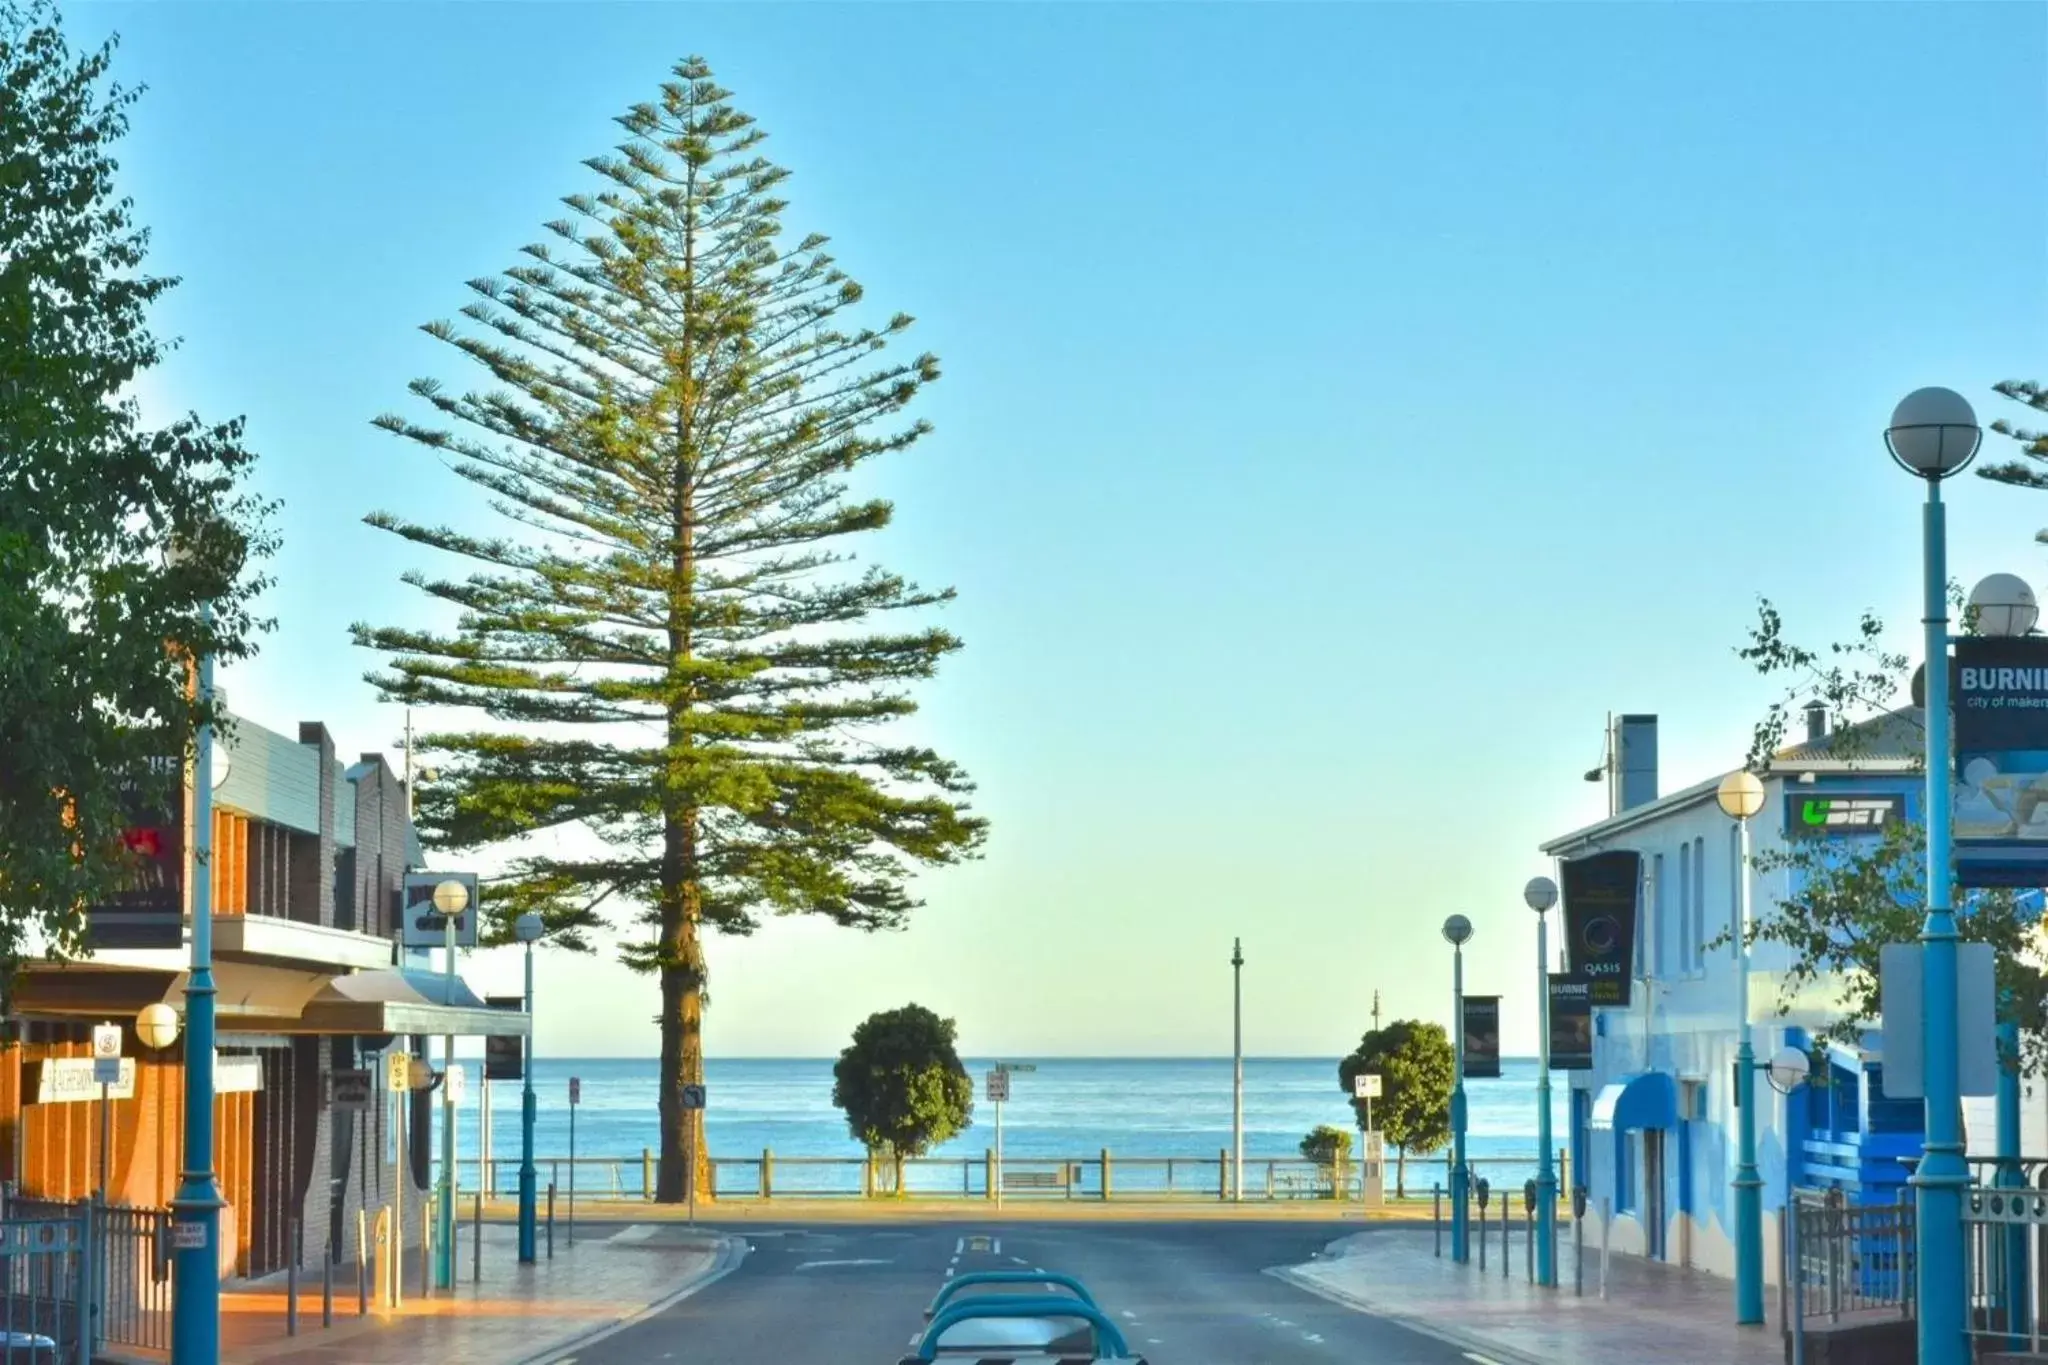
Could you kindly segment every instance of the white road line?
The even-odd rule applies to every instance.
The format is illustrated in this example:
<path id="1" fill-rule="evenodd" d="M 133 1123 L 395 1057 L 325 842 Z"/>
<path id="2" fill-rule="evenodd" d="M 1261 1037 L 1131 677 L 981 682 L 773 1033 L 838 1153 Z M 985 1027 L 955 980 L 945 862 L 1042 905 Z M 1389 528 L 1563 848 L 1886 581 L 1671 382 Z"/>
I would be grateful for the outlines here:
<path id="1" fill-rule="evenodd" d="M 964 1252 L 965 1244 L 965 1238 L 963 1237 L 956 1240 L 955 1255 L 956 1257 Z"/>
<path id="2" fill-rule="evenodd" d="M 1474 1362 L 1478 1365 L 1500 1365 L 1500 1362 L 1495 1361 L 1488 1357 L 1471 1351 L 1467 1351 L 1462 1353 L 1466 1359 Z"/>
<path id="3" fill-rule="evenodd" d="M 1146 1338 L 1146 1344 L 1151 1345 L 1158 1345 L 1163 1344 L 1162 1340 L 1158 1338 Z"/>
<path id="4" fill-rule="evenodd" d="M 1130 1310 L 1121 1310 L 1121 1316 L 1128 1320 L 1135 1320 L 1136 1316 L 1134 1312 Z"/>
<path id="5" fill-rule="evenodd" d="M 1020 1265 L 1029 1265 L 1028 1259 L 1013 1255 L 1008 1258 L 1014 1263 Z"/>
<path id="6" fill-rule="evenodd" d="M 1322 1344 L 1324 1339 L 1320 1334 L 1310 1333 L 1304 1333 L 1304 1340 L 1312 1344 Z"/>
<path id="7" fill-rule="evenodd" d="M 801 1271 L 818 1268 L 856 1266 L 871 1266 L 892 1264 L 889 1260 L 865 1258 L 855 1259 L 835 1259 L 807 1261 L 799 1264 L 795 1269 Z"/>
<path id="8" fill-rule="evenodd" d="M 991 1239 L 990 1248 L 991 1254 L 1002 1255 L 1002 1245 L 999 1238 Z"/>

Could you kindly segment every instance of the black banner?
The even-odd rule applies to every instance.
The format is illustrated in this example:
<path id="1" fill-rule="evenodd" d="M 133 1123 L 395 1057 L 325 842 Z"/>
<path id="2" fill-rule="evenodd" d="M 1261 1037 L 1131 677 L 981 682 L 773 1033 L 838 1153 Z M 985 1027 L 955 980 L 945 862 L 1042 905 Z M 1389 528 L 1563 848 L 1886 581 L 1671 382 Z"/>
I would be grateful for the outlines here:
<path id="1" fill-rule="evenodd" d="M 1500 1076 L 1500 996 L 1462 996 L 1463 1018 L 1463 1075 L 1467 1078 L 1496 1078 Z"/>
<path id="2" fill-rule="evenodd" d="M 1563 861 L 1561 868 L 1567 963 L 1571 973 L 1589 982 L 1588 1000 L 1592 1006 L 1629 1006 L 1632 998 L 1632 978 L 1642 857 L 1634 851 L 1618 850 Z"/>
<path id="3" fill-rule="evenodd" d="M 1958 884 L 1968 887 L 2036 887 L 2048 885 L 2048 639 L 1967 637 L 1956 642 L 1956 690 L 1953 697 L 1956 788 L 1953 815 Z"/>
<path id="4" fill-rule="evenodd" d="M 521 1080 L 524 1075 L 525 1038 L 518 1035 L 488 1035 L 485 1040 L 484 1076 L 485 1080 Z M 485 1001 L 489 1008 L 517 1012 L 523 1011 L 525 1002 L 522 996 L 490 996 Z"/>
<path id="5" fill-rule="evenodd" d="M 1592 1068 L 1593 1026 L 1589 981 L 1570 973 L 1553 973 L 1548 976 L 1549 1044 L 1549 1066 L 1555 1070 L 1587 1070 Z"/>
<path id="6" fill-rule="evenodd" d="M 86 943 L 96 949 L 144 949 L 177 948 L 183 944 L 185 856 L 183 818 L 176 802 L 161 806 L 139 794 L 121 838 L 127 855 L 134 860 L 127 885 L 100 904 L 89 906 L 86 915 Z"/>

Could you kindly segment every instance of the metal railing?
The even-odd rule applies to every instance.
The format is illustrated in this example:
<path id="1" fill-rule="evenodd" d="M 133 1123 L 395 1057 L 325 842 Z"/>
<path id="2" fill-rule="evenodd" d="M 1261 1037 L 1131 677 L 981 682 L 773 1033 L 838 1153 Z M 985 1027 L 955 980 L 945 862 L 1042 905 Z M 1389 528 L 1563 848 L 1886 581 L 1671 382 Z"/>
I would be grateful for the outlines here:
<path id="1" fill-rule="evenodd" d="M 912 1198 L 991 1198 L 992 1152 L 962 1157 L 905 1158 L 903 1190 L 893 1189 L 894 1164 L 887 1158 L 787 1156 L 768 1150 L 756 1155 L 711 1157 L 712 1196 L 726 1200 L 793 1198 L 853 1199 L 899 1195 Z M 1002 1179 L 1005 1197 L 1103 1200 L 1106 1172 L 1110 1199 L 1226 1200 L 1230 1197 L 1229 1156 L 1128 1157 L 1100 1152 L 1086 1157 L 1005 1158 Z M 1362 1200 L 1363 1165 L 1354 1159 L 1335 1167 L 1306 1158 L 1246 1158 L 1243 1197 L 1248 1200 Z M 552 1182 L 565 1198 L 571 1189 L 581 1198 L 645 1201 L 653 1197 L 657 1159 L 651 1148 L 635 1156 L 544 1157 L 536 1160 L 542 1186 Z M 487 1162 L 468 1156 L 456 1159 L 457 1186 L 467 1192 L 481 1190 L 493 1201 L 516 1196 L 517 1158 L 500 1157 Z M 1492 1169 L 1502 1184 L 1520 1185 L 1518 1174 L 1535 1170 L 1535 1158 L 1503 1157 L 1469 1161 L 1474 1173 Z M 1408 1163 L 1409 1199 L 1429 1198 L 1428 1175 L 1443 1168 L 1440 1158 L 1412 1158 Z M 1386 1196 L 1396 1197 L 1394 1161 L 1382 1163 Z"/>
<path id="2" fill-rule="evenodd" d="M 1824 1322 L 1830 1325 L 1912 1317 L 1914 1312 L 1916 1260 L 1914 1206 L 1908 1198 L 1892 1204 L 1850 1204 L 1840 1190 L 1795 1190 L 1782 1222 L 1784 1264 L 1788 1272 L 1780 1277 L 1780 1322 L 1792 1341 L 1794 1360 L 1801 1359 L 1807 1325 Z"/>
<path id="3" fill-rule="evenodd" d="M 2039 1188 L 1972 1188 L 1966 1191 L 1963 1214 L 1969 1307 L 1964 1326 L 1969 1335 L 2002 1341 L 2015 1350 L 2023 1342 L 2031 1352 L 2040 1353 L 2043 1334 L 2043 1298 L 2044 1230 L 2048 1230 L 2048 1193 Z"/>
<path id="4" fill-rule="evenodd" d="M 109 1205 L 96 1208 L 98 1234 L 94 1239 L 99 1258 L 97 1281 L 102 1308 L 101 1333 L 103 1341 L 151 1350 L 168 1349 L 170 1341 L 171 1277 L 170 1212 L 166 1209 Z"/>

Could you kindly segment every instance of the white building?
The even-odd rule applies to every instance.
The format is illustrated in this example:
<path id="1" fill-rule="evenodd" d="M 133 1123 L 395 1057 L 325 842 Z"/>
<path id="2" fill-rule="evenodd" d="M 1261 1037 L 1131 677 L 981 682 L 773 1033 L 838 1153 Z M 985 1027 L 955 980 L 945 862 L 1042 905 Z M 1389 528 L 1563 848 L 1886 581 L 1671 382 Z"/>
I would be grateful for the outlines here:
<path id="1" fill-rule="evenodd" d="M 1613 1249 L 1732 1276 L 1733 1177 L 1737 1158 L 1733 1068 L 1738 1001 L 1735 945 L 1707 946 L 1738 924 L 1739 832 L 1715 800 L 1721 771 L 1665 796 L 1657 792 L 1655 716 L 1623 716 L 1615 722 L 1609 761 L 1610 817 L 1543 844 L 1543 852 L 1561 860 L 1609 850 L 1634 850 L 1643 860 L 1632 1004 L 1595 1010 L 1592 1069 L 1569 1073 L 1571 1169 L 1588 1190 L 1588 1242 L 1597 1242 L 1606 1216 Z M 1829 1046 L 1825 1074 L 1783 1096 L 1758 1075 L 1758 1154 L 1763 1196 L 1767 1280 L 1777 1282 L 1780 1212 L 1789 1187 L 1836 1187 L 1859 1203 L 1897 1199 L 1922 1139 L 1921 1102 L 1884 1096 L 1881 1036 L 1873 1029 L 1856 1049 Z M 1806 741 L 1780 752 L 1764 780 L 1766 803 L 1750 829 L 1754 855 L 1784 849 L 1788 839 L 1864 840 L 1877 837 L 1885 819 L 1919 819 L 1924 785 L 1913 756 L 1922 739 L 1917 712 L 1901 711 L 1854 729 L 1854 743 L 1827 733 L 1818 710 L 1809 712 Z M 1811 1047 L 1811 1033 L 1839 1016 L 1837 982 L 1813 982 L 1785 1011 L 1786 948 L 1760 943 L 1750 956 L 1751 1048 L 1760 1062 L 1784 1046 Z M 1752 916 L 1761 916 L 1791 894 L 1790 871 L 1751 873 Z M 1992 1100 L 1965 1103 L 1971 1154 L 1989 1155 L 1993 1143 Z M 2023 1153 L 2048 1151 L 2048 1123 L 2032 1096 L 2024 1105 Z"/>

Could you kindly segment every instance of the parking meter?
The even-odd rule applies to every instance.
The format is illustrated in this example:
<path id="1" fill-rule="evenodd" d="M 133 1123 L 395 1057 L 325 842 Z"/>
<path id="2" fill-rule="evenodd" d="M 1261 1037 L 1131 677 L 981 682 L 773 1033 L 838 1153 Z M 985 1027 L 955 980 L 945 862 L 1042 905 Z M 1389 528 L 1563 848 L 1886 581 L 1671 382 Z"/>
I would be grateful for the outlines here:
<path id="1" fill-rule="evenodd" d="M 1573 1216 L 1575 1220 L 1583 1219 L 1588 1203 L 1588 1189 L 1582 1185 L 1574 1187 L 1571 1194 Z"/>
<path id="2" fill-rule="evenodd" d="M 1523 1199 L 1525 1214 L 1533 1214 L 1537 1200 L 1537 1185 L 1534 1179 L 1525 1180 L 1523 1191 Z"/>
<path id="3" fill-rule="evenodd" d="M 1488 1205 L 1490 1196 L 1490 1183 L 1482 1177 L 1475 1181 L 1476 1198 L 1483 1214 Z"/>

